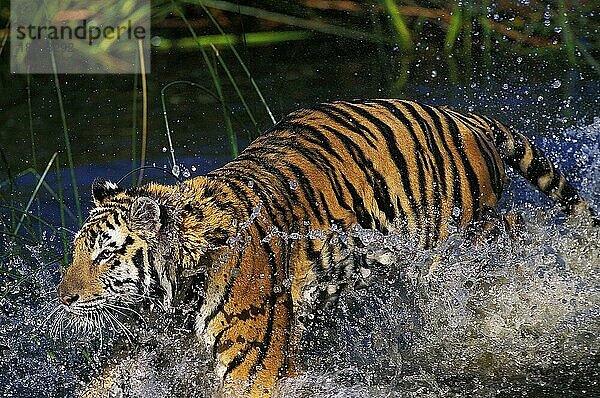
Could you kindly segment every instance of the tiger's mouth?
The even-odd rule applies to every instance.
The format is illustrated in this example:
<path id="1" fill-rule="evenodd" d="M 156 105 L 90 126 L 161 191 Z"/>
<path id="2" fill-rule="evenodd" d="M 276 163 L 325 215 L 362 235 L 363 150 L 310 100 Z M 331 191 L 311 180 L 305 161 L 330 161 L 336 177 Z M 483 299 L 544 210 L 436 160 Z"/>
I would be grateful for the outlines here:
<path id="1" fill-rule="evenodd" d="M 124 335 L 131 343 L 134 339 L 134 334 L 129 324 L 136 320 L 146 322 L 140 313 L 142 298 L 136 299 L 129 297 L 109 297 L 99 296 L 84 300 L 77 295 L 71 295 L 68 299 L 64 296 L 60 297 L 60 304 L 54 308 L 47 317 L 45 323 L 54 316 L 50 332 L 52 336 L 62 338 L 64 332 L 73 332 L 82 337 L 89 337 L 100 336 L 101 341 L 104 334 Z"/>

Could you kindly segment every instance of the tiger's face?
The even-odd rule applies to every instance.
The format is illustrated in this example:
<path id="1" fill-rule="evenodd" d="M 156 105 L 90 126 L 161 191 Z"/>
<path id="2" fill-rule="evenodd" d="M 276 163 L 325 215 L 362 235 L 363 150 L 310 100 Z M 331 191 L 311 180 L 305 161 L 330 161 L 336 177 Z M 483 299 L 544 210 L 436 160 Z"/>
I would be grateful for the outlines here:
<path id="1" fill-rule="evenodd" d="M 116 305 L 128 305 L 141 301 L 142 297 L 147 296 L 152 283 L 151 250 L 160 226 L 160 207 L 156 201 L 147 197 L 135 197 L 125 192 L 109 181 L 95 180 L 92 190 L 96 207 L 91 212 L 89 218 L 75 238 L 72 262 L 66 271 L 58 287 L 59 299 L 68 311 L 75 315 L 85 315 Z"/>

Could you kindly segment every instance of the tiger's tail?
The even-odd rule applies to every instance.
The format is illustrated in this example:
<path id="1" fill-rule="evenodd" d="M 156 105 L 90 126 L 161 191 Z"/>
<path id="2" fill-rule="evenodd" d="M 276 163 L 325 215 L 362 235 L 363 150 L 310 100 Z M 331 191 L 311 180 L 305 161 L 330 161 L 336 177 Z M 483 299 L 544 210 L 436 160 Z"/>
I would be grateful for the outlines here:
<path id="1" fill-rule="evenodd" d="M 593 209 L 589 207 L 577 191 L 565 178 L 559 169 L 549 160 L 545 154 L 526 137 L 518 132 L 514 133 L 501 123 L 490 118 L 486 118 L 493 134 L 494 143 L 503 161 L 513 169 L 518 172 L 533 185 L 561 207 L 564 212 L 569 215 L 585 214 L 591 216 L 594 226 L 600 226 L 600 220 Z"/>

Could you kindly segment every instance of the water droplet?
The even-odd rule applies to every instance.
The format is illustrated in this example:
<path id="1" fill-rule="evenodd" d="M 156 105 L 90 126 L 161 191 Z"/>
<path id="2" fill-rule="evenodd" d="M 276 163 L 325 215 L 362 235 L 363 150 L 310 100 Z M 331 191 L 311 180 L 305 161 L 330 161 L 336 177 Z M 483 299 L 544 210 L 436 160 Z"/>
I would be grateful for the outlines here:
<path id="1" fill-rule="evenodd" d="M 249 188 L 253 188 L 254 184 L 255 183 L 251 180 L 247 182 L 248 189 Z"/>
<path id="2" fill-rule="evenodd" d="M 562 31 L 562 27 L 558 26 L 557 25 L 554 29 L 555 34 L 556 33 L 560 33 Z"/>
<path id="3" fill-rule="evenodd" d="M 523 58 L 521 57 L 517 57 L 516 61 L 520 64 L 522 62 Z"/>
<path id="4" fill-rule="evenodd" d="M 162 150 L 163 153 L 166 153 L 167 152 L 167 148 L 165 147 L 163 147 Z"/>
<path id="5" fill-rule="evenodd" d="M 160 36 L 153 36 L 151 39 L 151 45 L 155 47 L 156 47 L 160 46 L 163 40 L 164 39 Z"/>
<path id="6" fill-rule="evenodd" d="M 557 79 L 558 80 L 554 80 L 554 82 L 552 84 L 552 88 L 557 89 L 561 86 L 561 81 Z"/>
<path id="7" fill-rule="evenodd" d="M 289 183 L 290 188 L 293 190 L 297 189 L 298 187 L 298 182 L 295 180 L 291 180 Z"/>
<path id="8" fill-rule="evenodd" d="M 431 75 L 432 78 L 436 78 L 438 74 L 438 72 L 436 70 L 432 70 Z"/>

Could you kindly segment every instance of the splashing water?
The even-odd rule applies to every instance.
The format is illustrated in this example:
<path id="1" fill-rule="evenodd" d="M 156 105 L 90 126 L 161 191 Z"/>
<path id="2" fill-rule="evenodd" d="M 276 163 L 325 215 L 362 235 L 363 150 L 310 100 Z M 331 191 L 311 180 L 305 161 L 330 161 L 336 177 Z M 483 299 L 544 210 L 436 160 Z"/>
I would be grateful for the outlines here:
<path id="1" fill-rule="evenodd" d="M 375 267 L 372 280 L 366 288 L 346 291 L 330 316 L 316 318 L 304 335 L 299 352 L 297 376 L 283 381 L 277 393 L 279 397 L 335 397 L 486 396 L 528 394 L 591 394 L 600 391 L 600 229 L 589 226 L 582 220 L 563 222 L 558 212 L 546 210 L 535 194 L 521 194 L 528 189 L 518 178 L 510 187 L 506 203 L 522 203 L 512 209 L 524 215 L 525 224 L 516 241 L 504 234 L 491 243 L 473 246 L 456 233 L 432 250 L 415 250 L 404 243 L 383 247 L 377 231 L 355 230 L 354 235 L 367 243 L 367 252 L 387 251 L 393 264 Z M 44 396 L 73 396 L 96 374 L 115 341 L 107 334 L 101 349 L 97 339 L 81 339 L 64 331 L 62 339 L 51 338 L 43 325 L 51 310 L 58 269 L 34 267 L 38 253 L 48 247 L 30 247 L 31 256 L 13 257 L 8 267 L 30 277 L 0 303 L 0 397 Z M 191 333 L 163 326 L 170 316 L 166 313 L 152 322 L 153 333 L 138 327 L 134 332 L 142 343 L 120 361 L 118 391 L 130 397 L 189 396 L 212 397 L 216 390 L 210 359 Z M 600 118 L 591 125 L 567 130 L 558 140 L 576 148 L 571 158 L 557 161 L 561 166 L 571 165 L 570 177 L 596 210 L 600 205 Z M 401 237 L 386 236 L 386 242 L 401 242 Z M 80 353 L 91 352 L 87 359 Z"/>

